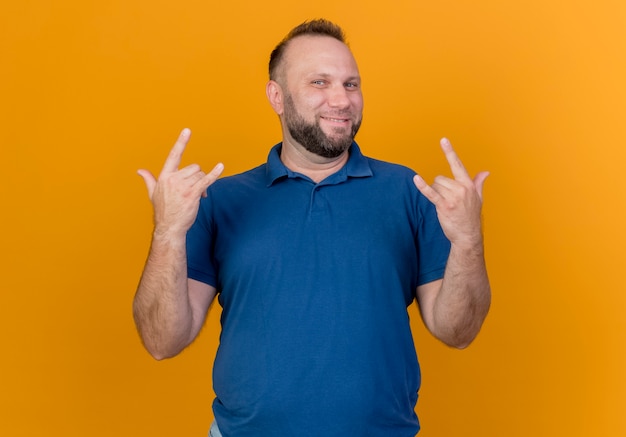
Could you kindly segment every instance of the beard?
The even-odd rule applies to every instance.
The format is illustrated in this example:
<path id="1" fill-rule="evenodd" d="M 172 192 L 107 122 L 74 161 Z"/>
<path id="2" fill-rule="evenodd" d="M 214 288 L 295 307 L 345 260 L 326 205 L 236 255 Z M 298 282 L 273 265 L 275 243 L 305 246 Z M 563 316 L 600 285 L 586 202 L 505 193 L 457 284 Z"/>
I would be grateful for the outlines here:
<path id="1" fill-rule="evenodd" d="M 285 109 L 284 111 L 285 123 L 292 138 L 310 152 L 321 157 L 328 158 L 336 158 L 349 149 L 361 125 L 361 119 L 354 123 L 349 132 L 341 128 L 334 128 L 335 136 L 331 137 L 326 134 L 320 126 L 318 118 L 313 122 L 308 122 L 304 118 L 296 109 L 295 104 L 291 95 L 287 95 L 285 99 Z M 345 116 L 341 114 L 334 114 L 337 115 Z"/>

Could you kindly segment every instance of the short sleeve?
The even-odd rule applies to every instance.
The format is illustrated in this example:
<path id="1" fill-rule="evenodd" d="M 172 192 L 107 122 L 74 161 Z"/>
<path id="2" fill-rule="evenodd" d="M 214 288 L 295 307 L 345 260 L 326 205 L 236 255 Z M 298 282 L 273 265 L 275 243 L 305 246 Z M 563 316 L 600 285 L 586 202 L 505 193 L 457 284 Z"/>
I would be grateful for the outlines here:
<path id="1" fill-rule="evenodd" d="M 417 286 L 422 285 L 443 278 L 444 273 L 450 250 L 450 243 L 443 231 L 439 222 L 434 204 L 418 192 L 417 211 L 418 226 L 415 238 L 415 242 L 418 254 L 418 271 Z"/>
<path id="2" fill-rule="evenodd" d="M 201 199 L 197 218 L 187 234 L 186 242 L 187 258 L 187 274 L 189 278 L 217 287 L 217 271 L 213 254 L 214 240 L 214 227 L 211 215 L 211 209 L 212 198 L 209 191 L 207 197 Z"/>

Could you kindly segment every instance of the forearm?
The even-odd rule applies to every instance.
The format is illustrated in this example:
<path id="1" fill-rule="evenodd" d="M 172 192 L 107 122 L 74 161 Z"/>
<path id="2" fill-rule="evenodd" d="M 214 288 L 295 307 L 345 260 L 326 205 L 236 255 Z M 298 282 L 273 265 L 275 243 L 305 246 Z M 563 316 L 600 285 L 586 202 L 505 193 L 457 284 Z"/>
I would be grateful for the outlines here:
<path id="1" fill-rule="evenodd" d="M 192 309 L 189 298 L 187 284 L 186 251 L 184 234 L 176 236 L 169 235 L 155 231 L 147 261 L 134 299 L 133 312 L 138 331 L 146 348 L 154 358 L 159 359 L 171 357 L 177 354 L 188 345 L 191 340 L 193 321 Z"/>
<path id="2" fill-rule="evenodd" d="M 467 347 L 477 335 L 489 310 L 491 298 L 491 292 L 484 259 L 484 252 L 482 243 L 470 248 L 452 245 L 441 288 L 434 302 L 433 311 L 433 328 L 434 334 L 448 345 L 459 348 Z"/>

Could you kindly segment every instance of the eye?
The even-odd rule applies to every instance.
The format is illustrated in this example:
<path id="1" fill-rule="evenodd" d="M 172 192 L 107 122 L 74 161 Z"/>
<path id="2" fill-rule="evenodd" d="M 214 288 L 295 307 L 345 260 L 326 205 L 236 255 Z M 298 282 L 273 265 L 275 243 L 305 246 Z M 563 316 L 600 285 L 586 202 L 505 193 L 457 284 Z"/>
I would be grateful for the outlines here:
<path id="1" fill-rule="evenodd" d="M 311 82 L 314 85 L 320 86 L 324 86 L 326 83 L 326 81 L 324 80 L 318 79 L 320 80 L 315 80 Z"/>
<path id="2" fill-rule="evenodd" d="M 344 84 L 345 87 L 349 89 L 357 89 L 359 88 L 359 84 L 355 82 L 348 82 Z"/>

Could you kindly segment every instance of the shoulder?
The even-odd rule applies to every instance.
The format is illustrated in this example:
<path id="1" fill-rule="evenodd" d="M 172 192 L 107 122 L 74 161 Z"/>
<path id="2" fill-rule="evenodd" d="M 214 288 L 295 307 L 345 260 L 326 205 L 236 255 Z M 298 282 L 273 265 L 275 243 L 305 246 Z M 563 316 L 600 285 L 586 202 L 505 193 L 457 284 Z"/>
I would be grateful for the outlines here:
<path id="1" fill-rule="evenodd" d="M 227 210 L 238 210 L 242 208 L 253 199 L 259 197 L 259 193 L 267 188 L 267 179 L 265 169 L 265 164 L 238 174 L 221 177 L 208 187 L 207 192 L 207 196 L 200 199 L 200 208 L 204 214 L 213 215 L 218 211 Z"/>
<path id="2" fill-rule="evenodd" d="M 384 175 L 394 177 L 405 177 L 409 176 L 411 177 L 416 174 L 415 171 L 404 165 L 399 164 L 381 160 L 369 157 L 366 157 L 372 170 Z"/>
<path id="3" fill-rule="evenodd" d="M 210 191 L 214 193 L 224 191 L 236 190 L 254 187 L 255 186 L 265 186 L 267 179 L 266 164 L 263 164 L 241 173 L 222 177 L 213 183 L 209 188 Z"/>
<path id="4" fill-rule="evenodd" d="M 383 184 L 392 184 L 397 187 L 402 186 L 411 190 L 414 186 L 412 182 L 416 172 L 410 168 L 404 165 L 368 157 L 366 157 L 370 168 L 372 172 L 372 176 L 373 181 Z"/>
<path id="5" fill-rule="evenodd" d="M 405 204 L 411 208 L 420 212 L 433 206 L 429 200 L 417 189 L 412 178 L 417 174 L 415 170 L 405 165 L 368 157 L 364 157 L 367 159 L 372 172 L 372 184 L 385 191 L 387 197 L 388 196 L 398 202 L 401 198 Z"/>

